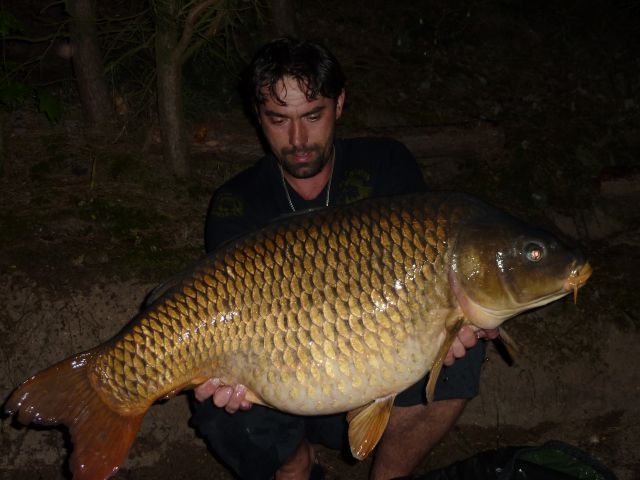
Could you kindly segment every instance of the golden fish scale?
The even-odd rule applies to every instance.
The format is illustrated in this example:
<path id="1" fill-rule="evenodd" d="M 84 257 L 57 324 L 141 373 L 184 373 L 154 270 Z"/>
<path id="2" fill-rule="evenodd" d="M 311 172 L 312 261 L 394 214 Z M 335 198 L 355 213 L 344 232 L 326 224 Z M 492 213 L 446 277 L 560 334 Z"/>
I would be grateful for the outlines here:
<path id="1" fill-rule="evenodd" d="M 177 287 L 136 318 L 124 333 L 112 340 L 93 361 L 92 382 L 113 408 L 127 413 L 143 411 L 155 400 L 188 385 L 193 380 L 215 376 L 231 383 L 244 383 L 268 404 L 293 413 L 318 414 L 352 409 L 365 401 L 399 391 L 426 373 L 444 336 L 443 312 L 452 304 L 446 278 L 448 227 L 454 219 L 444 205 L 409 200 L 373 201 L 292 218 L 288 222 L 276 224 L 228 246 L 208 257 Z"/>

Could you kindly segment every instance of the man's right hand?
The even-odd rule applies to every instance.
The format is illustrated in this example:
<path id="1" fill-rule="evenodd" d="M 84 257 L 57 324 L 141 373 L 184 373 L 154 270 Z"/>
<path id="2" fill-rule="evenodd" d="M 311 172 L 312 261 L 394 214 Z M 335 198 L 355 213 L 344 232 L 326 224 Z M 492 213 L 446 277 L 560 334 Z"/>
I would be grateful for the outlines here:
<path id="1" fill-rule="evenodd" d="M 245 399 L 246 391 L 246 386 L 239 384 L 234 386 L 228 385 L 223 385 L 219 378 L 213 378 L 208 380 L 194 389 L 196 399 L 201 402 L 211 397 L 213 404 L 220 408 L 224 408 L 228 413 L 232 414 L 240 410 L 247 410 L 251 408 L 252 403 Z"/>

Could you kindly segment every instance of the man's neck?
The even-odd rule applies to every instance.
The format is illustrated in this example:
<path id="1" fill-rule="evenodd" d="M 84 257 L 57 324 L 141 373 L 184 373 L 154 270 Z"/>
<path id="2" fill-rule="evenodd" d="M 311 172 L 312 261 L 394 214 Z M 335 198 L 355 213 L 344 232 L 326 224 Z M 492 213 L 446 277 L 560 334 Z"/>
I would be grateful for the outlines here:
<path id="1" fill-rule="evenodd" d="M 300 197 L 306 200 L 313 200 L 322 192 L 329 181 L 331 177 L 334 158 L 329 160 L 318 174 L 309 178 L 296 178 L 292 176 L 285 171 L 283 173 L 284 177 L 287 182 Z"/>

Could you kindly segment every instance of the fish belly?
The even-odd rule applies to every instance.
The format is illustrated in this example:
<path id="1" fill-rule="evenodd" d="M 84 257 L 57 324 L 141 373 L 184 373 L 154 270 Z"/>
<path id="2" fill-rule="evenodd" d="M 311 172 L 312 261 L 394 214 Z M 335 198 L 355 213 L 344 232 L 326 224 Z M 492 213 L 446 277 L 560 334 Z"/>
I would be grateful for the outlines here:
<path id="1" fill-rule="evenodd" d="M 443 333 L 430 338 L 428 343 L 421 343 L 417 337 L 395 345 L 385 345 L 377 338 L 369 338 L 369 350 L 359 353 L 352 348 L 349 341 L 331 342 L 327 340 L 321 345 L 306 346 L 298 345 L 295 351 L 275 352 L 246 370 L 250 375 L 242 375 L 243 381 L 267 403 L 280 410 L 303 415 L 325 414 L 348 411 L 365 404 L 372 400 L 400 392 L 424 376 L 433 362 Z M 284 360 L 288 355 L 296 355 L 295 361 Z M 365 342 L 353 336 L 351 343 Z"/>

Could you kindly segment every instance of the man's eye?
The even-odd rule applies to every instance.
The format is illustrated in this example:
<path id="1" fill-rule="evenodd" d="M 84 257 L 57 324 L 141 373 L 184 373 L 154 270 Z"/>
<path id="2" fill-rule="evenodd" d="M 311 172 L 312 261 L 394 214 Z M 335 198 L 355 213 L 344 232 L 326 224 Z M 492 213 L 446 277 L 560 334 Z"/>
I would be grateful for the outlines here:
<path id="1" fill-rule="evenodd" d="M 280 125 L 284 123 L 284 119 L 277 117 L 271 117 L 271 123 L 274 125 Z"/>
<path id="2" fill-rule="evenodd" d="M 307 116 L 307 119 L 312 122 L 314 122 L 320 119 L 320 115 L 318 114 L 315 114 Z"/>

